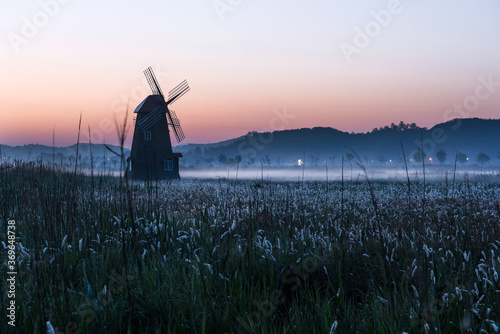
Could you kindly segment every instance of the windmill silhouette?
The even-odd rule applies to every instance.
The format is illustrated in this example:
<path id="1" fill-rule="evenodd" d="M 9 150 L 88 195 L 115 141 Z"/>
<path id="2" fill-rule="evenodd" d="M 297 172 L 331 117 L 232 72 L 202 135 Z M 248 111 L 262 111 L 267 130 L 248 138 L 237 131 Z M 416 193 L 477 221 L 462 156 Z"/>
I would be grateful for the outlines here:
<path id="1" fill-rule="evenodd" d="M 171 143 L 169 127 L 172 129 L 178 143 L 182 141 L 185 137 L 177 117 L 174 111 L 169 109 L 169 105 L 175 102 L 190 90 L 186 79 L 168 93 L 168 99 L 166 100 L 151 67 L 149 67 L 144 73 L 153 93 L 145 98 L 133 112 L 137 114 L 135 123 L 133 140 L 130 157 L 127 160 L 127 174 L 131 179 L 142 180 L 159 180 L 180 178 L 179 173 L 179 159 L 183 154 L 173 152 Z"/>

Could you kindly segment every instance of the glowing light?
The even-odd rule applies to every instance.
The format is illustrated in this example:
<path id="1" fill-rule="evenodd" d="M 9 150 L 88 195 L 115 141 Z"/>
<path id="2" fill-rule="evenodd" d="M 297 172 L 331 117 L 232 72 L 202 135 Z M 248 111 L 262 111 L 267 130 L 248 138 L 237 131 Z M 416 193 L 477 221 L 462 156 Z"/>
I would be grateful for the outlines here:
<path id="1" fill-rule="evenodd" d="M 302 159 L 298 159 L 298 161 L 297 161 L 299 166 L 303 165 L 303 163 Z"/>

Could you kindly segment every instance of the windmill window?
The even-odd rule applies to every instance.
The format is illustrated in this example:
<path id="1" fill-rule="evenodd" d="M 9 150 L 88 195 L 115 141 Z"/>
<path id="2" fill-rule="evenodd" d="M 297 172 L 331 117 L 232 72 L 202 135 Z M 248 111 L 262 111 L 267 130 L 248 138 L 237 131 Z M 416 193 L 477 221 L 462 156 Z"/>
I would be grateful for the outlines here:
<path id="1" fill-rule="evenodd" d="M 164 171 L 173 171 L 173 160 L 164 160 Z"/>
<path id="2" fill-rule="evenodd" d="M 146 141 L 150 141 L 152 137 L 151 135 L 151 131 L 145 131 L 144 134 L 144 138 Z"/>

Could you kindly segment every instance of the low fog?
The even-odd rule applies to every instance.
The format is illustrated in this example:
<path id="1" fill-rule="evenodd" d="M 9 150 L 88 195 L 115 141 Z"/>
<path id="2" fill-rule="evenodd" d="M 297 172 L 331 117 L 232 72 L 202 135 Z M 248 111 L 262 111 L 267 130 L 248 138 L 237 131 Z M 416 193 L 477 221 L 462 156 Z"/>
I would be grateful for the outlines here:
<path id="1" fill-rule="evenodd" d="M 367 168 L 366 173 L 360 168 L 356 166 L 346 166 L 342 172 L 341 168 L 328 169 L 315 167 L 305 168 L 293 168 L 289 167 L 277 168 L 242 168 L 238 169 L 234 168 L 181 169 L 180 174 L 182 178 L 209 179 L 243 180 L 268 181 L 289 181 L 293 182 L 312 181 L 342 181 L 342 173 L 345 182 L 349 182 L 364 181 L 366 175 L 370 180 L 391 181 L 407 181 L 407 173 L 405 168 Z M 457 166 L 456 170 L 443 167 L 425 166 L 425 173 L 426 180 L 443 181 L 447 179 L 451 182 L 454 176 L 456 180 L 462 180 L 465 178 L 470 178 L 490 176 L 500 178 L 500 168 L 496 167 L 486 168 L 466 168 Z M 423 180 L 423 167 L 408 167 L 408 175 L 411 181 L 416 181 Z"/>

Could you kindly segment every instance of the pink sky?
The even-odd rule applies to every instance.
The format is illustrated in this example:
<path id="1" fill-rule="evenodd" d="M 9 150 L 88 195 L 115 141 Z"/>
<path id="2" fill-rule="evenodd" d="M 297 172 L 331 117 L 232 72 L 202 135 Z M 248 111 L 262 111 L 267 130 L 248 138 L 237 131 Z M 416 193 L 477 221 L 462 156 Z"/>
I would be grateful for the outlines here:
<path id="1" fill-rule="evenodd" d="M 439 6 L 429 0 L 420 2 L 400 1 L 401 12 L 392 15 L 390 23 L 371 39 L 370 43 L 348 61 L 339 46 L 343 43 L 354 45 L 356 27 L 363 28 L 374 21 L 373 13 L 387 10 L 389 1 L 361 1 L 355 5 L 346 3 L 308 5 L 298 1 L 278 1 L 272 4 L 262 1 L 243 2 L 221 16 L 210 2 L 187 3 L 179 1 L 146 1 L 141 5 L 111 1 L 98 6 L 91 2 L 70 1 L 62 6 L 36 34 L 16 49 L 9 39 L 12 33 L 22 37 L 23 19 L 31 20 L 44 8 L 39 4 L 57 0 L 2 4 L 1 42 L 0 115 L 0 143 L 13 145 L 30 143 L 51 144 L 54 127 L 58 146 L 73 144 L 76 140 L 79 114 L 83 115 L 84 139 L 90 125 L 94 142 L 117 143 L 113 124 L 116 117 L 122 118 L 129 100 L 131 112 L 150 92 L 142 72 L 148 65 L 153 67 L 165 93 L 184 79 L 188 80 L 192 90 L 172 106 L 180 119 L 188 143 L 213 142 L 232 138 L 252 131 L 321 126 L 329 126 L 345 131 L 366 131 L 398 121 L 415 122 L 422 127 L 444 122 L 446 109 L 474 95 L 479 83 L 478 78 L 491 76 L 500 82 L 500 47 L 495 42 L 500 31 L 498 2 L 443 1 Z M 500 118 L 500 92 L 494 92 L 470 113 L 471 117 Z M 276 110 L 291 115 L 285 122 L 276 122 Z"/>

